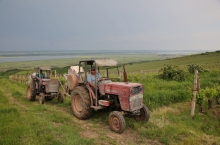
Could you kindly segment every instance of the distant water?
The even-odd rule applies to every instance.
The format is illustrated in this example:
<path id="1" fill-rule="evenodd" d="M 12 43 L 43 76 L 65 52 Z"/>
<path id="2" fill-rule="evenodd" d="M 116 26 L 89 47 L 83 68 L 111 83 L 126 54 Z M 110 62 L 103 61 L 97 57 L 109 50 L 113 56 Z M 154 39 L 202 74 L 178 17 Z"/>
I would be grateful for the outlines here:
<path id="1" fill-rule="evenodd" d="M 66 55 L 64 56 L 24 56 L 8 57 L 0 57 L 0 62 L 13 62 L 22 61 L 26 61 L 41 60 L 45 60 L 56 59 L 69 58 L 73 58 L 77 56 L 70 55 Z"/>
<path id="2" fill-rule="evenodd" d="M 73 58 L 82 55 L 94 55 L 111 54 L 115 55 L 126 54 L 149 54 L 168 55 L 186 55 L 195 54 L 201 52 L 201 51 L 193 51 L 169 50 L 166 51 L 162 50 L 95 50 L 91 51 L 91 50 L 86 51 L 78 50 L 79 51 L 73 50 L 75 51 L 49 51 L 39 52 L 19 51 L 9 52 L 5 51 L 0 51 L 0 62 L 11 62 L 26 61 L 43 60 L 58 59 L 69 58 Z"/>

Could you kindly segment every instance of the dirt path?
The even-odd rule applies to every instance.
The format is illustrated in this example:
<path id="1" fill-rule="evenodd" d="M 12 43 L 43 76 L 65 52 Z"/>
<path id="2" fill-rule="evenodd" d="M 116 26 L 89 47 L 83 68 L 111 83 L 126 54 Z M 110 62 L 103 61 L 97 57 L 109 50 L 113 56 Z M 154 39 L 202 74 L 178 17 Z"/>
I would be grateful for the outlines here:
<path id="1" fill-rule="evenodd" d="M 82 137 L 89 138 L 93 139 L 96 144 L 108 145 L 115 144 L 127 145 L 128 144 L 138 144 L 142 145 L 150 144 L 157 145 L 162 144 L 157 141 L 152 140 L 148 140 L 145 138 L 140 137 L 137 132 L 127 127 L 124 133 L 123 134 L 119 134 L 111 131 L 108 125 L 99 121 L 93 121 L 92 119 L 86 120 L 80 120 L 74 117 L 72 113 L 71 107 L 59 107 L 49 102 L 47 102 L 43 105 L 51 105 L 50 109 L 56 112 L 56 111 L 60 111 L 64 114 L 69 116 L 72 117 L 73 122 L 77 124 L 81 129 L 80 134 Z M 18 98 L 12 96 L 12 94 L 8 91 L 6 91 L 7 96 L 9 97 L 10 103 L 16 106 L 21 110 L 29 110 L 32 104 L 33 105 L 40 105 L 37 99 L 29 105 L 23 101 L 25 99 L 16 99 Z M 25 98 L 25 96 L 22 97 Z"/>

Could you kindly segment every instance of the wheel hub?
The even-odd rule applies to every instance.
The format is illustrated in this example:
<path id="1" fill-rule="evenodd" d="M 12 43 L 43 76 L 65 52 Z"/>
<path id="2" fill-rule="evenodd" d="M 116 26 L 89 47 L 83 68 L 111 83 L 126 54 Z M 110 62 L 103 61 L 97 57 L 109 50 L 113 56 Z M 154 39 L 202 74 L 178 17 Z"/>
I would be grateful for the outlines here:
<path id="1" fill-rule="evenodd" d="M 115 116 L 112 120 L 114 127 L 118 129 L 119 127 L 120 129 L 120 122 L 118 118 L 116 117 Z"/>

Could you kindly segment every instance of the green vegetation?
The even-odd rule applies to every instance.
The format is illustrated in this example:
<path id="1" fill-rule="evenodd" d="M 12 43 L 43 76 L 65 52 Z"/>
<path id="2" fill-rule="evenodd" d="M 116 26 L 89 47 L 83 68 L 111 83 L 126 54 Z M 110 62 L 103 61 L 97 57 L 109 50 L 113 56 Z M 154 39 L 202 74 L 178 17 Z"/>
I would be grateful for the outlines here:
<path id="1" fill-rule="evenodd" d="M 92 144 L 93 141 L 90 139 L 82 138 L 79 133 L 80 128 L 78 126 L 76 120 L 70 115 L 63 113 L 63 111 L 57 109 L 57 108 L 50 105 L 38 105 L 37 103 L 29 102 L 24 98 L 26 85 L 20 84 L 16 84 L 12 82 L 5 79 L 1 79 L 0 84 L 1 82 L 0 95 L 1 93 L 0 100 L 0 127 L 1 125 L 0 132 L 0 144 L 22 144 L 20 145 L 27 144 L 46 144 L 44 145 L 53 144 Z"/>
<path id="2" fill-rule="evenodd" d="M 195 74 L 193 73 L 195 72 L 193 71 L 198 70 L 199 73 L 206 72 L 208 71 L 202 67 L 198 65 L 190 64 L 189 66 L 188 64 L 188 69 L 189 73 Z"/>
<path id="3" fill-rule="evenodd" d="M 132 118 L 126 118 L 127 130 L 122 134 L 117 134 L 110 131 L 108 123 L 108 116 L 112 110 L 107 109 L 98 111 L 93 111 L 91 118 L 87 120 L 83 121 L 77 119 L 73 116 L 70 104 L 70 98 L 67 97 L 64 104 L 57 104 L 57 100 L 55 99 L 43 105 L 39 105 L 38 101 L 30 102 L 25 98 L 26 85 L 14 82 L 8 80 L 8 76 L 12 74 L 26 74 L 29 70 L 19 70 L 17 69 L 1 72 L 0 85 L 0 144 L 4 144 L 8 145 L 13 144 L 86 144 L 213 144 L 220 145 L 220 105 L 214 100 L 215 96 L 220 96 L 219 86 L 220 82 L 220 53 L 215 53 L 207 53 L 195 55 L 160 61 L 144 62 L 138 62 L 126 65 L 129 82 L 136 82 L 144 84 L 144 102 L 151 112 L 151 117 L 148 123 L 141 122 L 137 122 Z M 200 84 L 201 90 L 197 97 L 198 97 L 197 103 L 203 107 L 203 113 L 199 113 L 199 109 L 196 109 L 196 115 L 193 120 L 190 116 L 190 103 L 192 96 L 193 74 L 187 72 L 190 64 L 195 64 L 208 71 L 199 73 Z M 178 81 L 174 79 L 164 79 L 158 78 L 158 71 L 165 66 L 173 66 L 178 66 L 178 69 L 183 70 L 187 75 L 184 80 Z M 53 68 L 60 73 L 67 72 L 69 66 L 65 66 Z M 208 110 L 208 105 L 207 98 L 212 99 L 212 107 Z M 146 72 L 140 72 L 140 70 L 146 70 Z M 130 73 L 135 70 L 137 73 Z M 202 96 L 203 93 L 206 97 Z"/>
<path id="4" fill-rule="evenodd" d="M 181 69 L 177 66 L 167 65 L 168 66 L 164 66 L 161 70 L 159 70 L 160 75 L 159 73 L 158 77 L 165 80 L 170 80 L 183 81 L 185 80 L 187 75 L 185 71 Z"/>

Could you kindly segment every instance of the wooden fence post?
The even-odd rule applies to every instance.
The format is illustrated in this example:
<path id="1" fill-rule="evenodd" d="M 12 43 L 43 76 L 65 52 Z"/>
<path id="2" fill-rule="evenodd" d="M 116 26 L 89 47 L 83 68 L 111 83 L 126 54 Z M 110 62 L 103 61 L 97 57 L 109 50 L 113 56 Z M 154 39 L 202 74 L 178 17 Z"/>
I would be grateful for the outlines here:
<path id="1" fill-rule="evenodd" d="M 193 96 L 191 104 L 191 117 L 194 118 L 195 112 L 196 97 L 196 93 L 197 93 L 199 87 L 198 86 L 198 70 L 195 70 L 194 75 L 193 91 Z"/>

